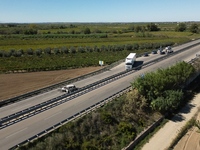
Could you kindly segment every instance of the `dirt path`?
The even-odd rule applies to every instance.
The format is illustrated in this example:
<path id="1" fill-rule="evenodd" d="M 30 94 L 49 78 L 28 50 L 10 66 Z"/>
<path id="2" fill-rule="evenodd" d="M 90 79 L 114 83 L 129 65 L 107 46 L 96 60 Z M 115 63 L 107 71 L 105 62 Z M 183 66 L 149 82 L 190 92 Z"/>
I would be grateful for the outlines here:
<path id="1" fill-rule="evenodd" d="M 148 143 L 147 143 L 143 146 L 142 150 L 165 150 L 169 147 L 173 140 L 174 139 L 175 139 L 180 130 L 186 123 L 188 121 L 198 112 L 198 108 L 200 107 L 200 94 L 197 94 L 192 101 L 188 104 L 181 110 L 179 114 L 178 114 L 165 124 L 154 136 L 150 139 Z M 196 135 L 197 139 L 196 137 L 191 143 L 195 143 L 197 140 L 198 142 L 198 145 L 196 144 L 195 144 L 196 148 L 193 149 L 193 148 L 189 150 L 199 150 L 199 143 L 198 139 L 200 135 Z M 183 150 L 181 149 L 175 149 L 178 150 Z M 191 140 L 193 140 L 193 139 L 192 137 Z"/>
<path id="2" fill-rule="evenodd" d="M 0 100 L 8 99 L 9 98 L 25 93 L 50 85 L 69 79 L 77 77 L 94 71 L 101 69 L 101 67 L 87 67 L 89 68 L 72 69 L 68 70 L 50 71 L 37 72 L 29 73 L 25 73 L 5 74 L 0 74 Z"/>
<path id="3" fill-rule="evenodd" d="M 174 148 L 174 150 L 200 150 L 200 132 L 198 128 L 196 127 L 194 127 L 192 128 L 188 131 L 186 135 L 184 135 Z M 199 112 L 197 119 L 198 120 L 200 121 L 200 114 Z"/>

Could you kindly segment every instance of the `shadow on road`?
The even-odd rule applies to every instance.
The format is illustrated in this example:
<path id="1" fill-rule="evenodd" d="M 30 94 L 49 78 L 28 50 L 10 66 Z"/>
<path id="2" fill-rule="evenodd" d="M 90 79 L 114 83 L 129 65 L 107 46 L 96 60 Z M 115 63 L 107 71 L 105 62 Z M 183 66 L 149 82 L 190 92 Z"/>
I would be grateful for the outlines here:
<path id="1" fill-rule="evenodd" d="M 194 107 L 196 106 L 192 104 L 188 104 L 183 108 L 181 109 L 180 113 L 182 113 L 186 114 L 190 112 L 193 107 Z"/>
<path id="2" fill-rule="evenodd" d="M 133 68 L 136 68 L 137 70 L 140 70 L 142 68 L 138 66 L 141 66 L 144 63 L 144 61 L 137 61 L 134 64 Z M 138 68 L 137 68 L 138 67 Z"/>
<path id="3" fill-rule="evenodd" d="M 194 106 L 195 108 L 195 106 L 191 104 L 187 104 L 184 108 L 180 110 L 180 112 L 173 117 L 172 117 L 171 121 L 178 122 L 185 120 L 185 117 L 181 114 L 185 114 L 190 113 L 191 110 Z"/>

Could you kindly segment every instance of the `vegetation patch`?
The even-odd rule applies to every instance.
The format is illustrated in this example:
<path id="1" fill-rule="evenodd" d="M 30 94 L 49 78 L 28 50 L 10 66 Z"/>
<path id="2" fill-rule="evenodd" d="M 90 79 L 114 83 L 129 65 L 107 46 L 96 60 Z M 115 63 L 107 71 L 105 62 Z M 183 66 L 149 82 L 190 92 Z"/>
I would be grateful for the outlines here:
<path id="1" fill-rule="evenodd" d="M 107 104 L 103 107 L 79 119 L 64 125 L 55 131 L 44 137 L 26 145 L 19 148 L 20 149 L 47 149 L 51 148 L 56 149 L 120 149 L 124 147 L 134 140 L 137 135 L 163 115 L 160 114 L 175 110 L 180 106 L 177 104 L 183 103 L 183 97 L 176 97 L 183 94 L 181 88 L 194 71 L 194 67 L 184 62 L 180 62 L 174 66 L 161 70 L 151 73 L 146 74 L 144 77 L 136 79 L 136 81 L 132 84 L 133 90 L 126 94 L 118 98 Z M 160 100 L 158 97 L 164 96 L 159 103 L 165 109 L 154 108 L 152 102 Z M 162 79 L 155 77 L 161 76 L 162 74 Z M 166 80 L 166 76 L 169 76 L 169 80 Z M 183 75 L 187 69 L 187 74 Z M 147 88 L 148 92 L 143 92 Z M 172 90 L 176 88 L 178 90 Z M 170 81 L 173 79 L 174 82 Z M 151 80 L 148 78 L 151 77 Z M 182 78 L 180 79 L 180 75 Z M 150 86 L 148 85 L 153 84 Z"/>
<path id="2" fill-rule="evenodd" d="M 17 72 L 23 72 L 38 71 L 53 70 L 93 66 L 97 66 L 99 60 L 103 60 L 106 65 L 125 58 L 128 53 L 133 52 L 139 54 L 166 46 L 171 46 L 184 43 L 192 40 L 193 39 L 199 38 L 198 29 L 198 24 L 186 23 L 179 24 L 173 23 L 115 23 L 109 24 L 99 23 L 75 24 L 60 23 L 56 24 L 0 24 L 0 73 Z"/>

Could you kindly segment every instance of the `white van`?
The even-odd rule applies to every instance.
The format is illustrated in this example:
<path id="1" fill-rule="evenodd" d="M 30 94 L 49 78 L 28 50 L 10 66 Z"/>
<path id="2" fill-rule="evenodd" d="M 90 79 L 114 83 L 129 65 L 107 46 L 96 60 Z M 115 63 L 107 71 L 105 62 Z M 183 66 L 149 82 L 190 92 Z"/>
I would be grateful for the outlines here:
<path id="1" fill-rule="evenodd" d="M 77 90 L 78 89 L 75 85 L 71 84 L 66 86 L 65 86 L 61 88 L 62 93 L 63 92 L 70 93 Z"/>

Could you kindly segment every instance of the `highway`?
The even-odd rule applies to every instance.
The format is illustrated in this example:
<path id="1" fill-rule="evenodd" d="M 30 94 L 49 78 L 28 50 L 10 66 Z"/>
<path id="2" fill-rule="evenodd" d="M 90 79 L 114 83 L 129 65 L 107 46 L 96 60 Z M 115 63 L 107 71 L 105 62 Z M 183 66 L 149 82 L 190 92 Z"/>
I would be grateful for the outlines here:
<path id="1" fill-rule="evenodd" d="M 7 116 L 10 114 L 15 113 L 22 110 L 32 106 L 48 100 L 59 96 L 63 94 L 59 89 L 56 89 L 51 91 L 32 97 L 14 104 L 10 105 L 0 108 L 0 118 L 4 118 L 2 117 Z M 113 75 L 122 71 L 124 71 L 124 63 L 121 63 L 121 64 L 113 68 L 108 71 L 105 71 L 105 72 L 83 80 L 73 83 L 74 84 L 78 87 L 80 88 L 87 85 L 97 81 L 105 78 L 109 76 Z M 141 57 L 137 58 L 137 62 L 141 62 L 139 63 L 145 62 L 143 63 L 148 62 L 160 57 L 162 57 L 165 55 L 154 54 L 150 54 L 150 56 L 146 57 Z M 189 45 L 187 43 L 173 48 L 174 51 L 177 51 Z M 194 44 L 196 43 L 200 41 L 200 40 L 199 40 L 189 43 L 190 44 Z"/>
<path id="2" fill-rule="evenodd" d="M 63 104 L 50 109 L 39 114 L 29 118 L 10 126 L 0 130 L 0 145 L 1 149 L 7 149 L 38 133 L 59 122 L 73 115 L 103 99 L 104 99 L 126 87 L 129 86 L 133 79 L 144 73 L 155 70 L 158 68 L 164 68 L 177 62 L 183 60 L 188 61 L 195 57 L 196 53 L 198 53 L 200 46 L 196 46 L 184 52 L 169 58 L 146 68 L 140 70 L 130 75 L 110 83 L 104 86 L 83 95 L 74 99 Z M 17 103 L 0 108 L 0 118 L 19 111 L 34 105 L 58 96 L 62 94 L 58 89 L 52 91 L 30 98 L 24 101 L 21 101 Z M 74 83 L 76 86 L 81 87 L 116 73 L 124 70 L 124 62 L 110 70 L 103 73 Z M 139 61 L 147 62 L 158 57 L 162 57 L 162 55 L 157 54 L 147 57 L 141 57 L 136 60 Z M 185 44 L 180 46 L 173 48 L 174 51 L 178 50 L 187 45 Z M 196 40 L 192 42 L 197 42 Z"/>

